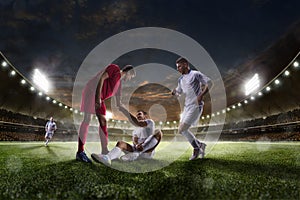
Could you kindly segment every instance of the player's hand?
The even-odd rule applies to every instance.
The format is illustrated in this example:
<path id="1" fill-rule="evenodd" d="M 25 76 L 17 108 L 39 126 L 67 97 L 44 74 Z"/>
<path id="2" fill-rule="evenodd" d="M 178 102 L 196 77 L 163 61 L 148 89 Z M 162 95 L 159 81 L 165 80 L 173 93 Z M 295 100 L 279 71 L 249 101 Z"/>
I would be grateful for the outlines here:
<path id="1" fill-rule="evenodd" d="M 142 151 L 143 150 L 143 146 L 140 144 L 139 143 L 136 147 L 136 148 L 138 151 Z"/>
<path id="2" fill-rule="evenodd" d="M 199 105 L 202 103 L 203 97 L 201 94 L 198 96 L 197 95 L 197 100 Z"/>
<path id="3" fill-rule="evenodd" d="M 171 93 L 172 95 L 176 95 L 177 91 L 176 93 L 176 89 L 173 89 Z"/>

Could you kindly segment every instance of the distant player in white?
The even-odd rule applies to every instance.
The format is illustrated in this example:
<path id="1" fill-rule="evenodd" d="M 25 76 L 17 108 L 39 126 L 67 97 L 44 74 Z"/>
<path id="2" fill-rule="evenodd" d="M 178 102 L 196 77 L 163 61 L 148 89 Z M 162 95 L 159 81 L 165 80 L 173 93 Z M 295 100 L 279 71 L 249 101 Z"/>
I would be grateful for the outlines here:
<path id="1" fill-rule="evenodd" d="M 178 80 L 178 84 L 177 88 L 172 91 L 172 95 L 176 95 L 185 94 L 185 102 L 184 109 L 182 113 L 182 116 L 180 120 L 179 128 L 178 132 L 184 136 L 189 142 L 193 146 L 194 150 L 190 160 L 194 160 L 198 158 L 199 154 L 203 158 L 205 154 L 205 150 L 206 144 L 199 141 L 189 129 L 193 125 L 197 124 L 202 113 L 204 104 L 203 100 L 203 96 L 208 92 L 208 83 L 210 80 L 207 76 L 200 72 L 199 71 L 191 70 L 189 66 L 188 60 L 182 57 L 176 60 L 177 71 L 182 74 Z"/>
<path id="2" fill-rule="evenodd" d="M 132 145 L 123 141 L 118 141 L 116 145 L 107 155 L 99 154 L 91 154 L 92 158 L 97 162 L 100 162 L 106 165 L 111 165 L 111 160 L 117 159 L 121 156 L 123 151 L 126 154 L 120 158 L 123 160 L 126 161 L 131 161 L 135 160 L 139 158 L 145 158 L 150 159 L 153 157 L 155 148 L 159 143 L 162 137 L 162 134 L 160 130 L 155 130 L 155 122 L 151 119 L 147 119 L 147 113 L 142 110 L 137 111 L 136 118 L 124 108 L 125 107 L 120 106 L 120 111 L 124 113 L 129 119 L 133 125 L 137 126 L 133 133 L 133 143 Z"/>
<path id="3" fill-rule="evenodd" d="M 46 123 L 45 128 L 46 133 L 45 135 L 46 143 L 45 141 L 45 146 L 47 146 L 49 142 L 52 138 L 54 134 L 54 132 L 57 128 L 56 124 L 53 119 L 53 117 L 50 117 L 49 121 Z"/>

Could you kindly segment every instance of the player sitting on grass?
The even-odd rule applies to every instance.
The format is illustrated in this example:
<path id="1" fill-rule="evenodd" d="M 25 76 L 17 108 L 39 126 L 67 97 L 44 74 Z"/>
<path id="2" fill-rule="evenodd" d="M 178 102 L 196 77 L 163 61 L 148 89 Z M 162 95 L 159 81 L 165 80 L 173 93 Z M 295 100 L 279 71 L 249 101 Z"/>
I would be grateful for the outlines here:
<path id="1" fill-rule="evenodd" d="M 128 118 L 133 125 L 137 126 L 133 132 L 133 145 L 130 144 L 123 141 L 118 141 L 116 145 L 107 155 L 99 154 L 92 154 L 91 156 L 96 162 L 100 162 L 106 165 L 111 165 L 111 160 L 117 159 L 121 156 L 124 151 L 125 155 L 121 157 L 121 160 L 126 161 L 131 161 L 135 160 L 139 158 L 152 158 L 154 154 L 154 150 L 159 143 L 162 137 L 162 132 L 159 130 L 155 130 L 155 125 L 153 119 L 147 119 L 147 113 L 142 110 L 137 111 L 136 118 L 124 108 L 125 107 L 120 106 L 120 111 L 124 113 Z"/>

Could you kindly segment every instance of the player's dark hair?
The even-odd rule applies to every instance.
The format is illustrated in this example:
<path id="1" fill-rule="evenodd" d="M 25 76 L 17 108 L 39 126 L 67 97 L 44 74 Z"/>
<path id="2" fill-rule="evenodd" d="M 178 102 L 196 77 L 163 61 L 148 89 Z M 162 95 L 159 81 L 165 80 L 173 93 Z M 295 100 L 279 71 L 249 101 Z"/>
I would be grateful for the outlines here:
<path id="1" fill-rule="evenodd" d="M 132 65 L 125 65 L 122 69 L 123 72 L 129 73 L 133 76 L 137 75 L 136 74 L 134 69 Z"/>
<path id="2" fill-rule="evenodd" d="M 187 59 L 183 57 L 179 57 L 176 61 L 176 63 L 187 63 L 188 65 L 188 60 Z"/>
<path id="3" fill-rule="evenodd" d="M 140 112 L 141 112 L 145 115 L 147 115 L 147 112 L 143 110 L 138 110 L 137 113 Z"/>

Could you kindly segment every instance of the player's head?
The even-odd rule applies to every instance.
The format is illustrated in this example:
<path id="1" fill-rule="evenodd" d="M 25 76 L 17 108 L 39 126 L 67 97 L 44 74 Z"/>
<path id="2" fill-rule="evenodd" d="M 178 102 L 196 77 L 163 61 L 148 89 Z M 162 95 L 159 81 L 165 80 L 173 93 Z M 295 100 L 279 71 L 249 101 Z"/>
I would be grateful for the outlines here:
<path id="1" fill-rule="evenodd" d="M 50 117 L 49 119 L 52 123 L 53 121 L 53 117 Z"/>
<path id="2" fill-rule="evenodd" d="M 134 69 L 132 65 L 125 65 L 122 69 L 122 71 L 124 75 L 124 76 L 123 80 L 126 81 L 130 80 L 135 77 L 136 74 Z"/>
<path id="3" fill-rule="evenodd" d="M 138 110 L 136 114 L 136 118 L 139 120 L 145 120 L 147 117 L 147 112 L 146 112 L 142 110 Z"/>
<path id="4" fill-rule="evenodd" d="M 181 57 L 177 59 L 176 62 L 177 71 L 182 74 L 184 74 L 188 73 L 189 69 L 190 69 L 189 67 L 189 63 L 187 59 L 183 57 Z"/>

